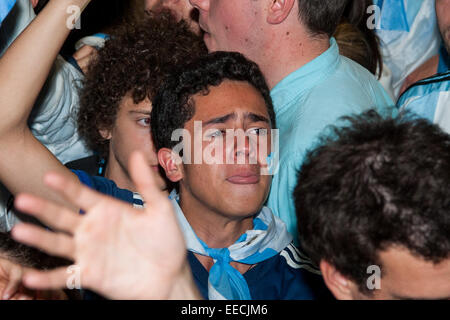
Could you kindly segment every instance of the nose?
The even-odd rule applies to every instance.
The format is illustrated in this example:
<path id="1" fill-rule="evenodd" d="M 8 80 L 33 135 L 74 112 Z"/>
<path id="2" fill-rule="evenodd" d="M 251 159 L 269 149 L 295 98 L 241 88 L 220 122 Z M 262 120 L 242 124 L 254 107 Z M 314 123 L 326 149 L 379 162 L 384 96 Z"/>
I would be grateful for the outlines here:
<path id="1" fill-rule="evenodd" d="M 209 0 L 189 0 L 190 4 L 194 7 L 196 8 L 200 11 L 208 11 L 209 9 Z"/>
<path id="2" fill-rule="evenodd" d="M 234 143 L 234 164 L 257 164 L 257 143 L 252 139 L 242 130 L 238 129 L 235 134 Z"/>

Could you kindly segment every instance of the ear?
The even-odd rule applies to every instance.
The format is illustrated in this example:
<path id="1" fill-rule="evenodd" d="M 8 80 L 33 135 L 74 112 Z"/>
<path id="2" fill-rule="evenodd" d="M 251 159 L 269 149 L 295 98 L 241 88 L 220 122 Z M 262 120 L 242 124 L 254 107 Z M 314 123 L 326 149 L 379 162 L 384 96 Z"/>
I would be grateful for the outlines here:
<path id="1" fill-rule="evenodd" d="M 267 22 L 270 24 L 279 24 L 286 20 L 293 8 L 296 0 L 271 0 L 271 3 L 268 11 Z"/>
<path id="2" fill-rule="evenodd" d="M 103 129 L 99 130 L 99 132 L 103 139 L 108 140 L 109 140 L 113 137 L 112 136 L 111 130 L 106 129 Z"/>
<path id="3" fill-rule="evenodd" d="M 323 259 L 320 263 L 320 269 L 322 273 L 323 278 L 329 290 L 332 292 L 336 299 L 341 300 L 352 300 L 354 296 L 352 294 L 355 287 L 354 283 L 339 273 L 334 266 L 330 264 Z"/>
<path id="4" fill-rule="evenodd" d="M 159 163 L 164 170 L 167 178 L 172 182 L 178 182 L 182 179 L 184 175 L 183 170 L 183 166 L 181 157 L 177 154 L 175 154 L 171 149 L 163 148 L 159 150 L 157 155 Z"/>

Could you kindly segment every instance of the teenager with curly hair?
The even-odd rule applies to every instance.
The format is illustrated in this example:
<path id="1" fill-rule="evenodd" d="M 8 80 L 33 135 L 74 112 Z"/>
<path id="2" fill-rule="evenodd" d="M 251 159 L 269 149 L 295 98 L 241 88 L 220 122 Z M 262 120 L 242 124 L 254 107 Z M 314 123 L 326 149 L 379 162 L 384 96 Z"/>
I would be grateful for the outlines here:
<path id="1" fill-rule="evenodd" d="M 150 135 L 150 125 L 151 99 L 167 74 L 177 63 L 189 61 L 206 52 L 202 41 L 191 33 L 184 22 L 176 23 L 169 11 L 158 13 L 156 18 L 151 16 L 138 25 L 125 25 L 113 34 L 113 41 L 108 41 L 91 66 L 84 81 L 80 99 L 80 109 L 77 116 L 78 130 L 90 149 L 97 151 L 97 155 L 81 162 L 71 163 L 68 167 L 77 168 L 92 168 L 91 174 L 104 176 L 114 181 L 119 187 L 134 190 L 134 186 L 128 174 L 128 157 L 132 151 L 137 150 L 144 152 L 150 166 L 158 171 L 158 163 Z"/>
<path id="2" fill-rule="evenodd" d="M 130 153 L 136 149 L 145 152 L 148 165 L 158 171 L 158 164 L 151 140 L 149 124 L 151 108 L 150 100 L 165 74 L 179 61 L 186 62 L 201 54 L 204 50 L 202 41 L 192 33 L 184 22 L 177 22 L 167 13 L 161 13 L 156 17 L 151 16 L 139 26 L 128 26 L 116 33 L 92 65 L 84 83 L 84 88 L 81 94 L 81 110 L 78 115 L 79 130 L 91 147 L 109 160 L 105 170 L 105 176 L 115 181 L 119 187 L 135 190 L 127 171 L 127 160 Z M 30 26 L 26 29 L 0 60 L 2 105 L 1 144 L 3 148 L 0 156 L 2 164 L 0 179 L 13 194 L 22 191 L 34 191 L 41 195 L 55 199 L 43 184 L 43 174 L 49 170 L 61 172 L 78 181 L 77 177 L 54 157 L 52 153 L 34 138 L 26 124 L 32 105 L 44 82 L 53 60 L 69 32 L 66 26 L 66 8 L 71 5 L 76 5 L 82 8 L 88 5 L 89 1 L 50 1 Z M 85 173 L 84 177 L 94 184 L 99 182 Z M 165 182 L 161 177 L 159 184 L 161 188 L 165 188 Z"/>

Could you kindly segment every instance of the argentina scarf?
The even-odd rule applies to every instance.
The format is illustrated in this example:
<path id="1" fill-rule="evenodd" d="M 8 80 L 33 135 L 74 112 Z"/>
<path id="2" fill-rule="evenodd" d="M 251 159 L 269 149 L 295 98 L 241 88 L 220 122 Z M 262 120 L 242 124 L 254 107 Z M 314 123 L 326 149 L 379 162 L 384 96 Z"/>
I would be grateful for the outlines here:
<path id="1" fill-rule="evenodd" d="M 256 264 L 275 256 L 285 248 L 292 242 L 292 237 L 288 232 L 285 224 L 278 218 L 273 215 L 269 208 L 264 207 L 258 215 L 254 219 L 254 229 L 248 231 L 239 238 L 234 244 L 227 248 L 216 249 L 210 248 L 200 239 L 196 235 L 183 213 L 177 201 L 178 196 L 176 192 L 172 192 L 170 198 L 175 209 L 176 214 L 185 238 L 187 249 L 194 253 L 213 258 L 215 263 L 210 270 L 208 281 L 208 298 L 211 300 L 251 300 L 250 292 L 246 281 L 242 274 L 229 264 L 233 261 L 250 265 Z"/>

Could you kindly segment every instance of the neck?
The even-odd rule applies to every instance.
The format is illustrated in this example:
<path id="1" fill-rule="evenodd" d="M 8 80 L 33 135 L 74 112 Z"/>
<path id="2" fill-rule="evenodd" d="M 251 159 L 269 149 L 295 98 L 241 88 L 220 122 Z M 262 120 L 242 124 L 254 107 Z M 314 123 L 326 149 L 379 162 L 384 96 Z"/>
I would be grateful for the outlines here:
<path id="1" fill-rule="evenodd" d="M 258 63 L 267 80 L 269 87 L 271 90 L 282 80 L 287 76 L 313 60 L 330 48 L 330 40 L 327 36 L 321 37 L 313 38 L 300 30 L 290 29 L 286 29 L 282 31 L 275 33 L 276 37 L 271 38 L 266 42 Z"/>
<path id="2" fill-rule="evenodd" d="M 253 229 L 253 215 L 248 217 L 230 217 L 225 214 L 218 212 L 213 209 L 206 206 L 194 197 L 183 197 L 182 191 L 180 189 L 180 206 L 187 220 L 198 237 L 211 248 L 225 248 L 230 246 L 236 242 L 242 234 L 249 230 Z"/>
<path id="3" fill-rule="evenodd" d="M 110 157 L 110 158 L 105 169 L 105 177 L 110 180 L 114 181 L 119 188 L 124 189 L 131 190 L 129 191 L 135 192 L 136 190 L 135 186 L 131 179 L 123 167 L 116 161 L 114 157 Z"/>

